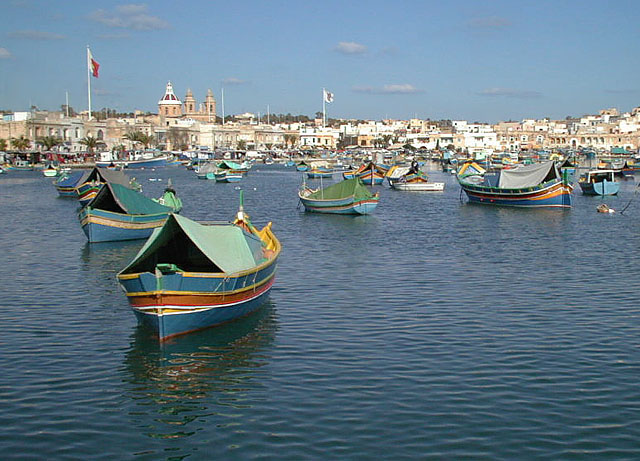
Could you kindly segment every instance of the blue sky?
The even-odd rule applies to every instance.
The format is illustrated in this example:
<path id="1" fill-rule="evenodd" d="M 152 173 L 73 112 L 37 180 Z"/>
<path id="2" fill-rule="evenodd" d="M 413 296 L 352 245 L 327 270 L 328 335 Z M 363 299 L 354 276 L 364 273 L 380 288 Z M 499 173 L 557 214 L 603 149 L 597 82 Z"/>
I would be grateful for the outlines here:
<path id="1" fill-rule="evenodd" d="M 92 80 L 94 109 L 108 107 L 127 112 L 136 109 L 154 111 L 169 79 L 181 100 L 190 87 L 199 103 L 211 87 L 220 111 L 221 87 L 225 94 L 225 113 L 259 112 L 309 114 L 322 110 L 322 87 L 334 93 L 335 101 L 327 106 L 328 116 L 366 119 L 401 118 L 462 119 L 485 122 L 530 118 L 578 116 L 614 106 L 625 112 L 640 104 L 640 2 L 619 0 L 614 2 L 592 1 L 331 1 L 316 2 L 284 1 L 156 1 L 144 3 L 74 1 L 3 0 L 0 4 L 0 109 L 27 110 L 32 103 L 42 109 L 59 109 L 68 90 L 71 104 L 76 110 L 87 109 L 86 46 L 90 44 L 94 58 L 100 63 L 100 77 Z"/>

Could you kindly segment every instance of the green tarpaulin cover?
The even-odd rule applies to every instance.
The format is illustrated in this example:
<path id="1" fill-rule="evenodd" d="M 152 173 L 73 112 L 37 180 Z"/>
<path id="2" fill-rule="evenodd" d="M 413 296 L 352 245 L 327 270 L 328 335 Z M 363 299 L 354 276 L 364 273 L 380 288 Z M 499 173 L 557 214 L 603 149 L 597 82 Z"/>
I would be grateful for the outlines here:
<path id="1" fill-rule="evenodd" d="M 175 252 L 171 248 L 188 248 L 187 239 L 196 246 L 200 253 L 192 257 L 197 258 L 205 257 L 222 272 L 229 274 L 251 269 L 264 261 L 263 251 L 263 242 L 256 236 L 249 234 L 241 228 L 230 223 L 210 225 L 203 225 L 182 216 L 171 214 L 163 227 L 155 229 L 145 244 L 133 260 L 121 273 L 153 272 L 157 263 L 168 263 L 175 264 L 179 267 L 188 266 L 191 261 L 177 260 L 188 256 L 186 251 Z M 169 254 L 177 255 L 172 258 L 167 258 Z M 198 265 L 203 266 L 202 261 Z"/>
<path id="2" fill-rule="evenodd" d="M 138 192 L 128 188 L 120 184 L 108 182 L 100 191 L 89 206 L 96 209 L 109 209 L 110 202 L 114 201 L 121 208 L 124 213 L 134 215 L 156 214 L 167 213 L 173 211 L 171 208 L 162 205 Z"/>
<path id="3" fill-rule="evenodd" d="M 359 178 L 354 178 L 345 180 L 313 193 L 306 197 L 307 199 L 324 200 L 335 200 L 353 196 L 357 201 L 367 199 L 374 196 Z"/>

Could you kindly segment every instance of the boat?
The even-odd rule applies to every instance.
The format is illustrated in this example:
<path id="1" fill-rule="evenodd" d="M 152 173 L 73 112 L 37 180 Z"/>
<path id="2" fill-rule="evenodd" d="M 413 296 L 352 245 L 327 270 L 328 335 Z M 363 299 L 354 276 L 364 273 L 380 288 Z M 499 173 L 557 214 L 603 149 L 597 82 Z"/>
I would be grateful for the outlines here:
<path id="1" fill-rule="evenodd" d="M 17 160 L 12 164 L 10 169 L 12 170 L 19 171 L 32 171 L 34 170 L 34 166 L 32 164 L 25 160 Z"/>
<path id="2" fill-rule="evenodd" d="M 571 207 L 571 194 L 573 187 L 567 175 L 562 175 L 556 163 L 551 160 L 543 163 L 519 166 L 512 169 L 503 169 L 490 174 L 461 177 L 457 176 L 458 181 L 471 203 L 523 207 Z"/>
<path id="3" fill-rule="evenodd" d="M 580 177 L 578 182 L 584 195 L 615 195 L 618 193 L 620 186 L 619 182 L 615 178 L 615 170 L 604 170 L 598 169 L 587 171 L 584 176 Z"/>
<path id="4" fill-rule="evenodd" d="M 96 196 L 98 192 L 106 182 L 117 183 L 141 192 L 141 186 L 135 180 L 135 178 L 131 178 L 121 171 L 95 167 L 84 172 L 84 176 L 80 178 L 76 187 L 76 195 L 81 205 L 84 206 L 90 202 Z"/>
<path id="5" fill-rule="evenodd" d="M 212 162 L 207 162 L 200 165 L 194 170 L 198 179 L 215 179 L 215 174 L 217 170 L 217 166 Z"/>
<path id="6" fill-rule="evenodd" d="M 385 176 L 389 169 L 381 165 L 376 164 L 372 162 L 364 163 L 356 170 L 348 171 L 343 173 L 344 179 L 360 178 L 365 185 L 378 185 L 382 184 Z"/>
<path id="7" fill-rule="evenodd" d="M 125 160 L 119 160 L 111 158 L 94 162 L 95 166 L 105 168 L 109 167 L 118 168 L 116 167 L 133 169 L 138 168 L 151 168 L 164 167 L 173 158 L 168 155 L 162 155 L 158 156 L 151 152 L 145 152 L 143 153 L 129 154 L 129 159 Z"/>
<path id="8" fill-rule="evenodd" d="M 217 164 L 218 170 L 228 170 L 237 173 L 243 174 L 247 174 L 251 166 L 250 162 L 245 161 L 241 164 L 227 160 L 224 160 Z"/>
<path id="9" fill-rule="evenodd" d="M 570 158 L 567 158 L 560 164 L 559 168 L 562 174 L 566 174 L 568 178 L 568 180 L 572 182 L 573 183 L 575 176 L 576 171 L 576 167 L 575 163 L 572 162 Z"/>
<path id="10" fill-rule="evenodd" d="M 409 191 L 443 191 L 445 186 L 444 182 L 429 182 L 428 176 L 421 171 L 411 167 L 407 167 L 393 166 L 386 175 L 387 179 L 391 188 L 398 190 Z"/>
<path id="11" fill-rule="evenodd" d="M 160 198 L 156 199 L 151 199 L 162 205 L 170 207 L 174 213 L 180 213 L 183 205 L 181 199 L 177 195 L 175 190 L 172 185 L 171 179 L 169 179 L 167 186 L 164 190 L 163 194 Z"/>
<path id="12" fill-rule="evenodd" d="M 214 174 L 216 182 L 224 182 L 228 183 L 233 182 L 239 182 L 243 176 L 242 172 L 233 170 L 219 170 Z"/>
<path id="13" fill-rule="evenodd" d="M 53 164 L 48 164 L 42 171 L 44 176 L 47 177 L 56 177 L 60 175 L 60 170 L 52 165 Z"/>
<path id="14" fill-rule="evenodd" d="M 307 177 L 311 179 L 325 178 L 331 178 L 333 174 L 333 169 L 329 167 L 323 166 L 315 166 L 307 171 Z"/>
<path id="15" fill-rule="evenodd" d="M 465 178 L 469 176 L 481 176 L 486 173 L 486 169 L 481 166 L 473 160 L 468 160 L 470 161 L 466 161 L 460 165 L 456 173 L 459 178 Z"/>
<path id="16" fill-rule="evenodd" d="M 263 305 L 274 282 L 281 245 L 271 229 L 271 222 L 258 232 L 241 206 L 234 223 L 199 223 L 175 214 L 170 214 L 164 225 L 153 233 L 131 262 L 117 275 L 118 279 L 139 322 L 153 329 L 161 342 L 179 335 L 222 324 L 251 313 Z"/>
<path id="17" fill-rule="evenodd" d="M 136 191 L 130 189 L 122 184 L 107 182 L 100 190 L 93 200 L 79 212 L 79 221 L 90 243 L 98 242 L 131 240 L 148 238 L 155 228 L 161 227 L 173 211 L 169 206 L 162 205 Z"/>
<path id="18" fill-rule="evenodd" d="M 310 212 L 340 214 L 359 214 L 363 215 L 368 214 L 374 211 L 379 201 L 379 193 L 372 194 L 370 190 L 364 186 L 363 182 L 358 178 L 347 179 L 319 190 L 314 190 L 304 185 L 299 192 L 299 198 L 306 211 Z"/>
<path id="19" fill-rule="evenodd" d="M 66 173 L 57 178 L 53 183 L 60 196 L 65 197 L 69 197 L 78 198 L 77 186 L 81 183 L 79 181 L 85 176 L 86 172 L 84 171 L 77 171 L 71 174 Z"/>
<path id="20" fill-rule="evenodd" d="M 310 165 L 306 162 L 304 161 L 302 161 L 298 163 L 296 167 L 296 170 L 300 172 L 305 172 L 309 170 L 310 169 Z"/>

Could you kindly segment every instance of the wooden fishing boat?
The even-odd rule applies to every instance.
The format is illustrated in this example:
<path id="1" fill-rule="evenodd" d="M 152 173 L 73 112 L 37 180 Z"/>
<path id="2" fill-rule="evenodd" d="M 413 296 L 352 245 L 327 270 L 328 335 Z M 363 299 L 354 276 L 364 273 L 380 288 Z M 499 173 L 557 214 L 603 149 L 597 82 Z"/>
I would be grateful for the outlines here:
<path id="1" fill-rule="evenodd" d="M 614 195 L 618 193 L 620 186 L 619 182 L 615 178 L 615 170 L 605 170 L 598 169 L 585 172 L 587 173 L 579 179 L 579 185 L 584 195 Z"/>
<path id="2" fill-rule="evenodd" d="M 78 198 L 77 186 L 80 184 L 80 180 L 85 176 L 86 172 L 84 171 L 77 171 L 70 174 L 64 174 L 57 178 L 53 183 L 60 196 L 67 197 Z"/>
<path id="3" fill-rule="evenodd" d="M 429 182 L 428 176 L 419 170 L 417 170 L 407 167 L 394 166 L 389 171 L 386 176 L 391 188 L 404 191 L 443 191 L 445 184 L 442 182 Z"/>
<path id="4" fill-rule="evenodd" d="M 136 191 L 128 188 L 120 184 L 107 182 L 100 190 L 94 199 L 79 212 L 79 221 L 90 243 L 98 242 L 143 239 L 149 237 L 154 229 L 162 226 L 171 212 L 173 212 L 172 208 L 158 203 Z"/>
<path id="5" fill-rule="evenodd" d="M 83 207 L 90 202 L 94 198 L 105 183 L 108 182 L 120 184 L 140 192 L 142 187 L 136 182 L 120 170 L 112 170 L 105 168 L 98 168 L 96 167 L 85 172 L 83 177 L 79 180 L 76 189 L 78 200 Z"/>
<path id="6" fill-rule="evenodd" d="M 309 170 L 310 169 L 310 165 L 306 162 L 304 161 L 302 161 L 298 163 L 296 167 L 296 170 L 300 172 L 305 172 Z"/>
<path id="7" fill-rule="evenodd" d="M 212 162 L 207 162 L 202 164 L 201 164 L 194 170 L 198 179 L 215 179 L 215 174 L 217 170 L 217 166 Z"/>
<path id="8" fill-rule="evenodd" d="M 42 171 L 44 176 L 47 177 L 56 177 L 60 175 L 60 170 L 52 165 L 53 164 L 48 164 Z"/>
<path id="9" fill-rule="evenodd" d="M 239 182 L 243 177 L 242 172 L 231 170 L 219 170 L 214 174 L 216 182 L 226 182 L 224 183 Z"/>
<path id="10" fill-rule="evenodd" d="M 362 165 L 354 171 L 348 171 L 343 173 L 344 179 L 360 178 L 365 185 L 381 185 L 389 169 L 381 165 L 376 164 L 372 162 L 369 162 Z"/>
<path id="11" fill-rule="evenodd" d="M 106 168 L 110 166 L 116 167 L 133 169 L 138 168 L 155 168 L 167 166 L 167 162 L 173 157 L 166 155 L 157 155 L 151 152 L 144 152 L 146 153 L 131 154 L 129 160 L 115 160 L 111 159 L 102 161 L 98 161 L 95 163 L 96 167 Z"/>
<path id="12" fill-rule="evenodd" d="M 379 193 L 373 194 L 367 189 L 359 178 L 348 179 L 319 190 L 314 190 L 304 186 L 299 192 L 299 198 L 306 211 L 310 212 L 340 214 L 368 214 L 374 211 L 379 201 Z"/>
<path id="13" fill-rule="evenodd" d="M 333 174 L 333 169 L 329 167 L 321 166 L 313 167 L 307 171 L 307 177 L 312 179 L 325 178 L 323 179 L 331 178 Z"/>
<path id="14" fill-rule="evenodd" d="M 175 336 L 218 325 L 249 314 L 264 304 L 275 279 L 277 260 L 281 250 L 281 244 L 271 230 L 271 222 L 259 231 L 253 226 L 241 206 L 236 219 L 233 223 L 199 223 L 171 213 L 164 226 L 155 230 L 131 263 L 120 272 L 117 277 L 139 322 L 153 328 L 161 341 Z"/>
<path id="15" fill-rule="evenodd" d="M 458 181 L 471 203 L 523 207 L 571 207 L 571 193 L 573 188 L 566 175 L 562 175 L 554 161 L 549 161 L 544 163 L 520 166 L 512 169 L 503 169 L 495 173 L 482 176 L 474 175 L 464 178 L 458 177 Z"/>

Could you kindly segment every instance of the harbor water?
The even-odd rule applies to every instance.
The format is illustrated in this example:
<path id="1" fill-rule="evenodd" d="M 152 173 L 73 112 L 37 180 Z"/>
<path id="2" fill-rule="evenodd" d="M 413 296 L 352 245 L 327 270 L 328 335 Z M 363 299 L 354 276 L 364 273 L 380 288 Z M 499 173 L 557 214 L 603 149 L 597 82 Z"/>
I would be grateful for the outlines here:
<path id="1" fill-rule="evenodd" d="M 11 172 L 0 176 L 0 347 L 0 451 L 2 459 L 448 459 L 531 460 L 538 459 L 640 459 L 640 306 L 640 272 L 635 257 L 640 247 L 640 199 L 636 200 L 634 180 L 624 181 L 618 197 L 584 197 L 576 183 L 573 209 L 516 209 L 468 204 L 453 176 L 434 170 L 430 179 L 447 183 L 443 193 L 405 193 L 377 185 L 381 200 L 373 215 L 356 217 L 303 213 L 296 196 L 303 174 L 279 165 L 256 165 L 239 184 L 224 184 L 197 179 L 192 171 L 173 166 L 155 170 L 130 170 L 148 196 L 159 197 L 169 178 L 185 204 L 181 215 L 197 220 L 228 220 L 236 213 L 240 186 L 244 190 L 245 208 L 258 228 L 270 221 L 283 247 L 270 301 L 252 315 L 231 323 L 174 339 L 162 345 L 135 318 L 115 277 L 141 247 L 142 241 L 88 244 L 77 219 L 78 201 L 58 197 L 51 181 L 39 172 Z M 618 213 L 596 213 L 596 207 L 604 202 Z"/>

